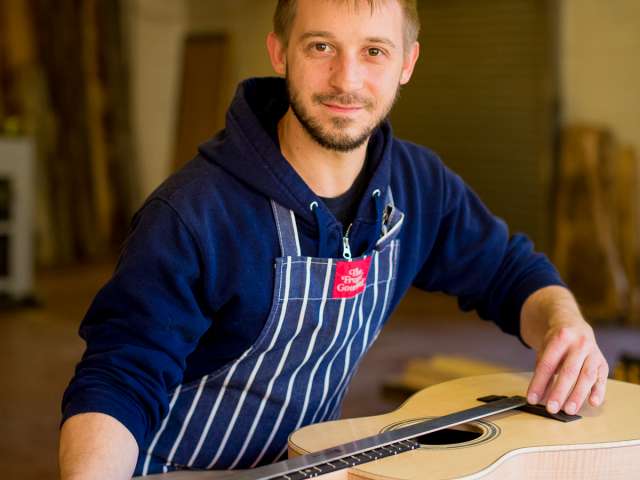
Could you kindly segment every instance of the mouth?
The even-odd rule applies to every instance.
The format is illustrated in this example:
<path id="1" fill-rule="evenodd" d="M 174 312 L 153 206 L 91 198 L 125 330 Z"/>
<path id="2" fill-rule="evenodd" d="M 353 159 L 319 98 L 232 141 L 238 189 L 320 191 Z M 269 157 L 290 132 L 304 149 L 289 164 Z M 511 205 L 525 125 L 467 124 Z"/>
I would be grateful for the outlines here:
<path id="1" fill-rule="evenodd" d="M 326 103 L 322 104 L 332 112 L 340 114 L 349 114 L 356 113 L 363 110 L 365 108 L 362 106 L 354 106 L 352 105 L 348 106 L 336 104 Z"/>

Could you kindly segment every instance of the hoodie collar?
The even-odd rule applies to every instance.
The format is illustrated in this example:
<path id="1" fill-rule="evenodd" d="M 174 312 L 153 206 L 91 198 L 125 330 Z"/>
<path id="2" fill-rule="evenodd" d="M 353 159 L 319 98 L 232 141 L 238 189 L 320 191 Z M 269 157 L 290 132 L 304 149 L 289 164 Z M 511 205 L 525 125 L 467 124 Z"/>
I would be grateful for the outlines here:
<path id="1" fill-rule="evenodd" d="M 285 81 L 279 77 L 251 78 L 240 83 L 226 116 L 225 147 L 221 150 L 215 147 L 220 143 L 215 139 L 200 146 L 200 153 L 243 182 L 287 208 L 293 210 L 297 217 L 309 226 L 315 227 L 320 217 L 326 224 L 317 228 L 330 228 L 338 222 L 282 155 L 277 140 L 277 123 L 289 108 Z M 359 206 L 355 222 L 362 221 L 373 223 L 377 222 L 375 202 L 370 201 L 376 190 L 385 198 L 390 176 L 392 133 L 390 124 L 386 121 L 373 132 L 369 143 L 368 154 L 373 165 L 371 178 Z M 314 214 L 311 205 L 315 202 L 322 211 L 323 215 Z"/>

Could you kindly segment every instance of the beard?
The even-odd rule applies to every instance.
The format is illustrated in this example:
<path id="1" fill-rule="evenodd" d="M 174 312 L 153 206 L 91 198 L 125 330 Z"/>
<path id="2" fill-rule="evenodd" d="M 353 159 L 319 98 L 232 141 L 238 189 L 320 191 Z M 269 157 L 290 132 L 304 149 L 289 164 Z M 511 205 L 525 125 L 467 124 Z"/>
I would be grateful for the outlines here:
<path id="1" fill-rule="evenodd" d="M 326 128 L 315 118 L 311 116 L 301 101 L 299 93 L 293 86 L 288 75 L 285 77 L 290 106 L 294 114 L 305 130 L 313 140 L 326 149 L 346 153 L 361 147 L 369 138 L 374 130 L 385 120 L 399 96 L 400 84 L 396 90 L 393 100 L 383 108 L 381 114 L 359 132 L 351 135 L 346 133 L 346 129 L 355 122 L 352 118 L 338 117 L 332 117 L 330 120 L 332 128 Z M 373 112 L 375 108 L 375 102 L 359 95 L 347 93 L 340 94 L 312 94 L 312 102 L 318 106 L 325 102 L 347 107 L 351 105 L 359 105 L 369 112 Z"/>

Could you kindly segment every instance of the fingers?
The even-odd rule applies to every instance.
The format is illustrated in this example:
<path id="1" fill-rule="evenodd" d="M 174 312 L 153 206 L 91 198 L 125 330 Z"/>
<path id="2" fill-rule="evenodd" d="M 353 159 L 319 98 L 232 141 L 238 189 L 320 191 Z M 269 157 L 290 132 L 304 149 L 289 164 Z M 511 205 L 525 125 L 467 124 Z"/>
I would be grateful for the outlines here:
<path id="1" fill-rule="evenodd" d="M 600 369 L 600 359 L 596 352 L 587 356 L 582 367 L 578 378 L 574 385 L 568 383 L 569 381 L 556 391 L 555 388 L 551 395 L 550 400 L 558 402 L 553 408 L 560 408 L 559 406 L 564 404 L 563 410 L 567 413 L 572 415 L 576 413 L 582 406 L 587 397 L 599 382 L 598 377 L 598 373 Z M 568 395 L 566 402 L 563 399 Z M 573 391 L 569 392 L 573 385 Z M 548 406 L 551 409 L 550 403 Z"/>
<path id="2" fill-rule="evenodd" d="M 556 413 L 561 409 L 570 414 L 575 414 L 582 406 L 587 398 L 593 406 L 599 406 L 604 399 L 608 369 L 607 363 L 592 337 L 587 335 L 578 335 L 570 329 L 561 328 L 551 336 L 550 340 L 541 353 L 527 394 L 528 402 L 534 404 L 543 399 L 549 413 Z"/>
<path id="3" fill-rule="evenodd" d="M 560 338 L 561 334 L 552 339 L 543 351 L 537 362 L 533 377 L 531 381 L 527 394 L 527 399 L 530 404 L 537 404 L 539 400 L 543 398 L 544 394 L 553 378 L 567 350 L 567 344 Z"/>
<path id="4" fill-rule="evenodd" d="M 603 362 L 600 366 L 598 373 L 598 377 L 596 382 L 594 386 L 592 387 L 590 396 L 589 401 L 592 406 L 597 407 L 601 405 L 605 397 L 606 387 L 606 383 L 609 369 L 607 363 L 603 358 Z"/>
<path id="5" fill-rule="evenodd" d="M 573 411 L 567 413 L 573 414 L 577 409 L 577 402 L 579 401 L 581 405 L 596 380 L 596 371 L 587 373 L 592 376 L 590 383 L 585 372 L 584 378 L 580 379 L 582 375 L 582 368 L 588 353 L 584 348 L 577 348 L 568 352 L 558 371 L 558 376 L 549 395 L 549 399 L 547 403 L 547 410 L 551 413 L 556 413 L 562 408 L 573 386 L 580 387 L 576 395 L 571 402 L 567 402 L 565 408 L 569 408 Z M 581 393 L 582 398 L 578 398 Z"/>

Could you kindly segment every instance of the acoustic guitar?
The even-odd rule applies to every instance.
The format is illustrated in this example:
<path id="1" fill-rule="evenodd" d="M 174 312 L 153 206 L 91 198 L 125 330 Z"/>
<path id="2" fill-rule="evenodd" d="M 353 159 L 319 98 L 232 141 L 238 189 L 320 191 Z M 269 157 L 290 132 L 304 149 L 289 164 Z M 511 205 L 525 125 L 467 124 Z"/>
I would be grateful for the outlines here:
<path id="1" fill-rule="evenodd" d="M 235 480 L 320 478 L 325 480 L 476 479 L 562 479 L 640 479 L 640 386 L 608 379 L 605 403 L 598 409 L 585 404 L 578 415 L 549 415 L 542 406 L 528 406 L 524 397 L 531 375 L 507 373 L 463 378 L 426 388 L 414 395 L 395 411 L 384 415 L 334 421 L 307 426 L 293 433 L 289 440 L 289 460 L 249 470 L 218 472 L 198 472 L 182 471 L 153 476 L 154 480 Z"/>

